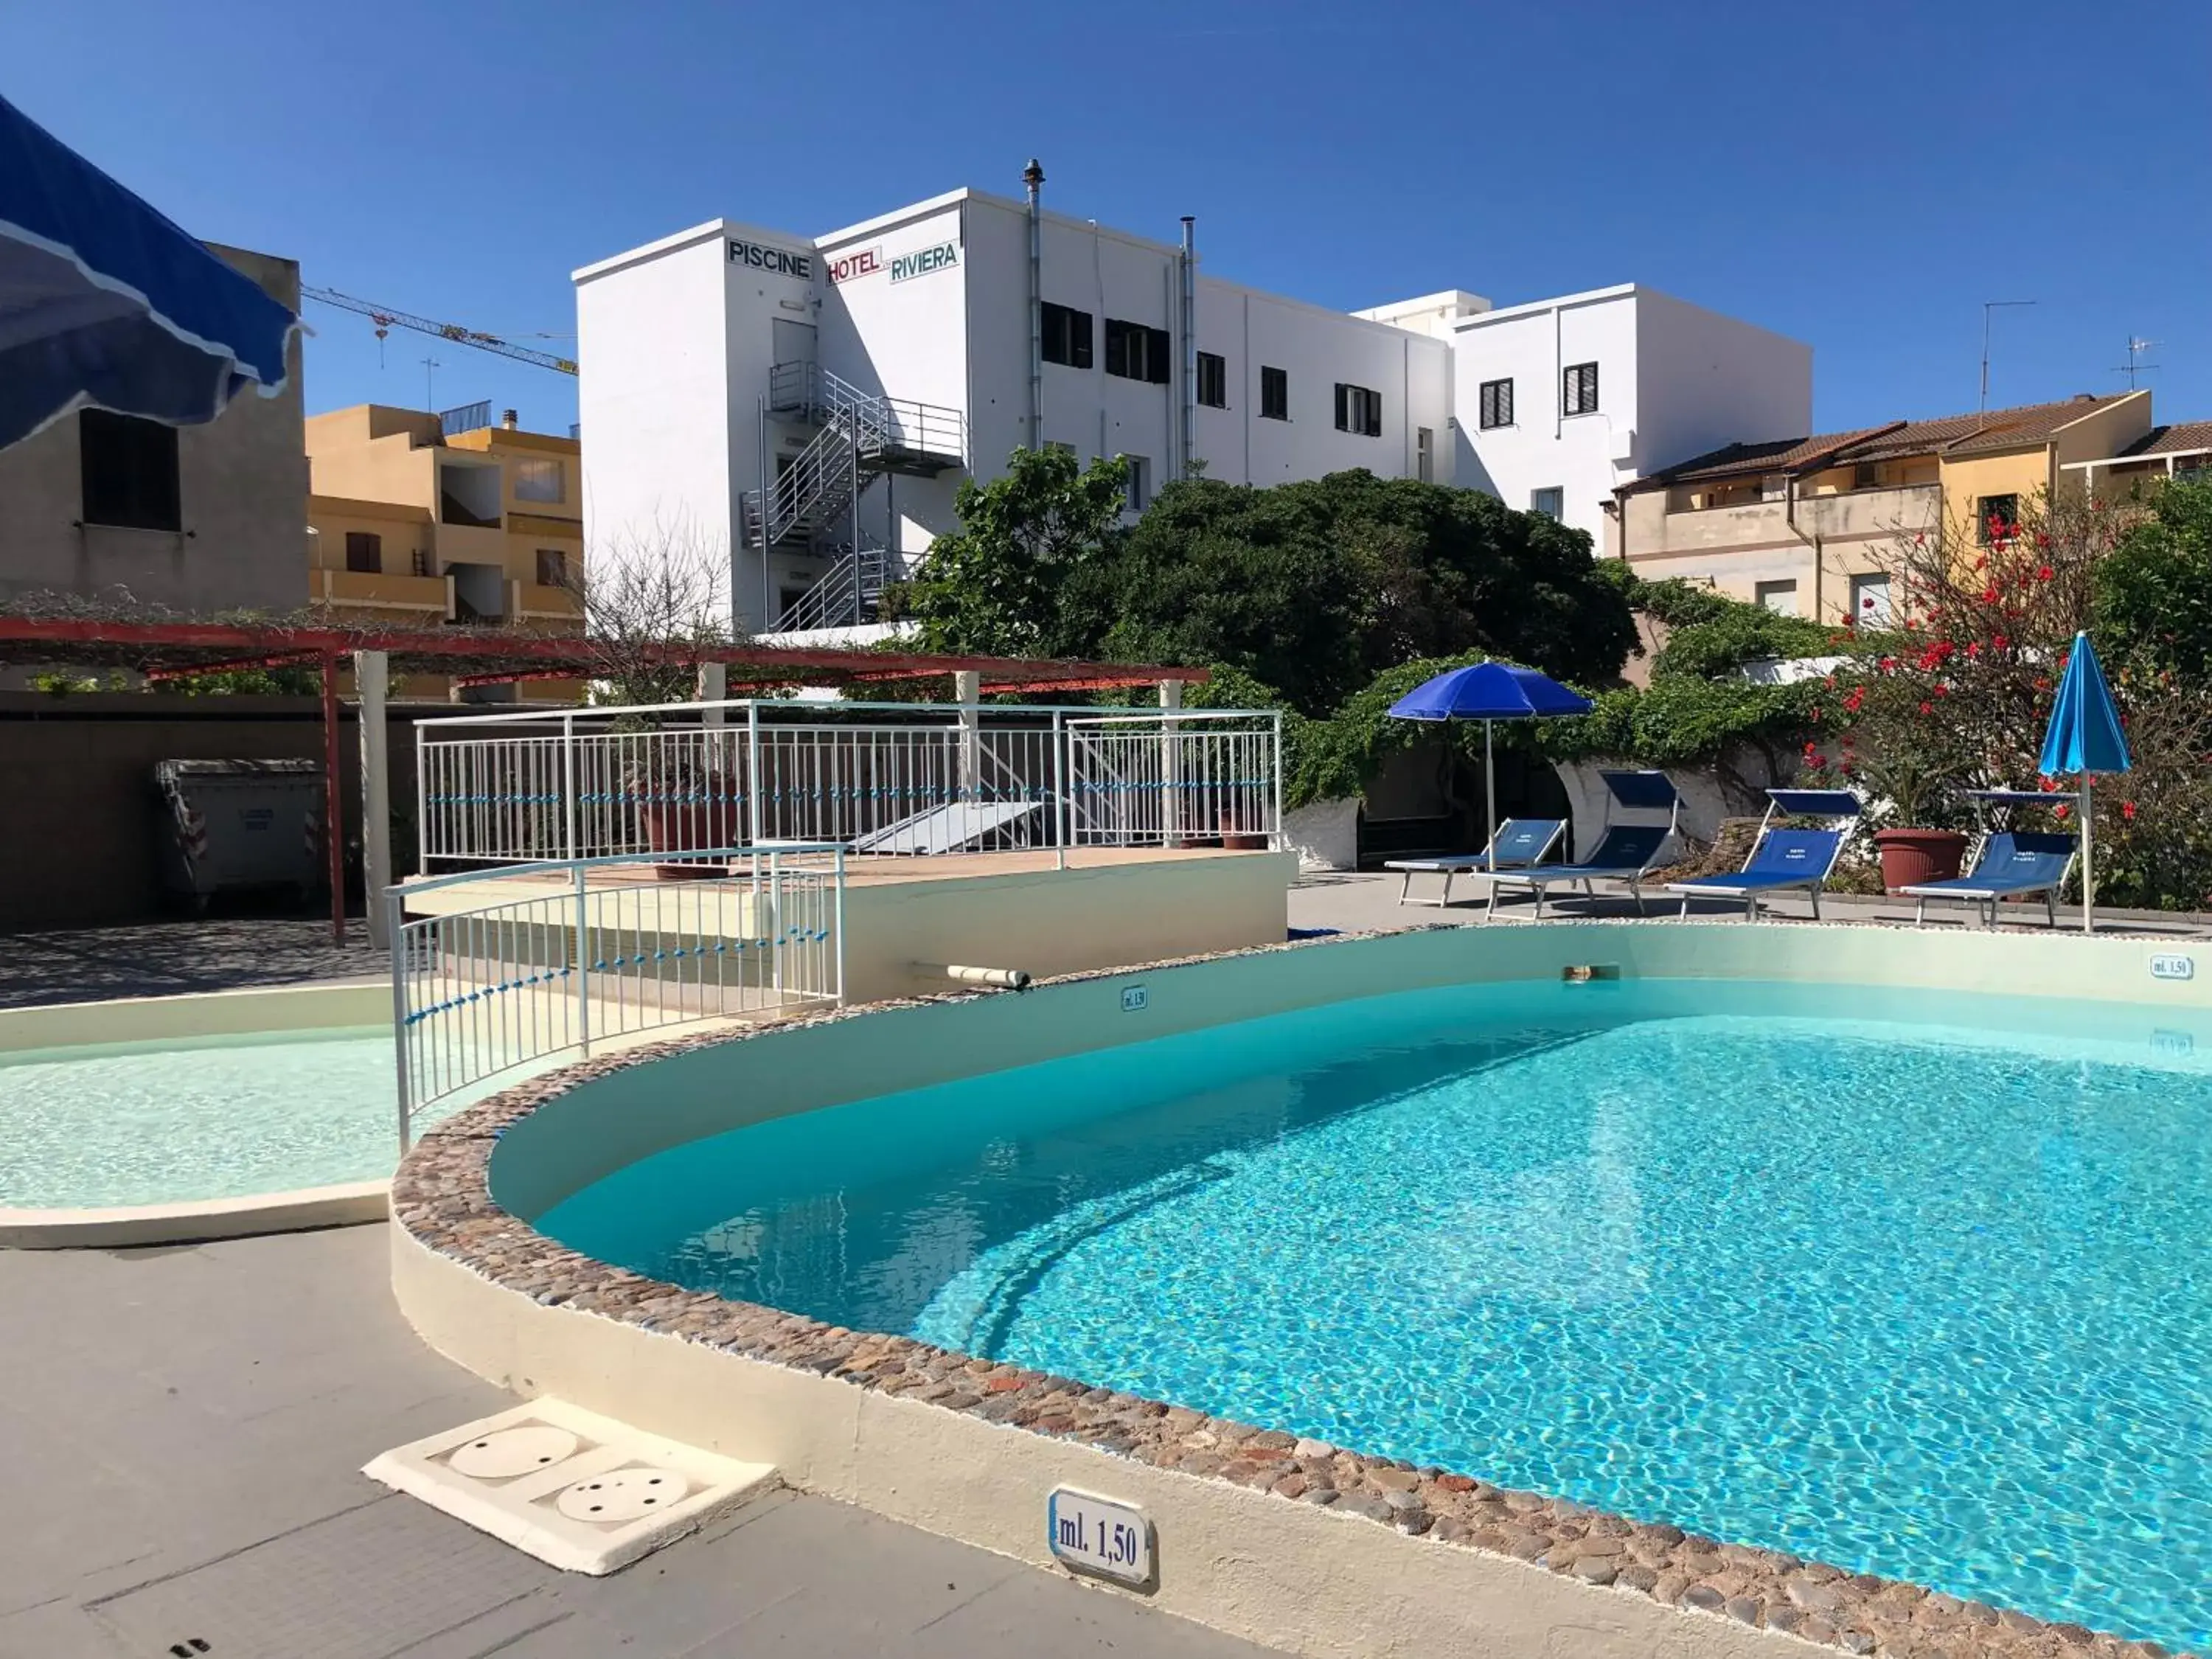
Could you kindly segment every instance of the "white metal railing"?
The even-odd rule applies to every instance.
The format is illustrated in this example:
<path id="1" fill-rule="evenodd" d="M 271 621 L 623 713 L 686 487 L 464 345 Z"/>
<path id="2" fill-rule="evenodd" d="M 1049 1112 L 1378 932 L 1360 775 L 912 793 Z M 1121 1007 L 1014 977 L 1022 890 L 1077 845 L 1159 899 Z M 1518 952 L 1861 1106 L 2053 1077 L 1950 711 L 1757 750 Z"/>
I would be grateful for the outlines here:
<path id="1" fill-rule="evenodd" d="M 1002 704 L 866 704 L 754 701 L 439 718 L 416 722 L 418 830 L 422 866 L 682 854 L 717 848 L 834 843 L 857 854 L 943 854 L 1042 848 L 1281 845 L 1280 716 L 1273 711 L 1119 709 Z"/>
<path id="2" fill-rule="evenodd" d="M 1224 846 L 1273 846 L 1279 836 L 1281 787 L 1277 719 L 1150 715 L 1077 718 L 1069 721 L 1071 839 L 1076 845 L 1176 846 L 1218 838 Z"/>
<path id="3" fill-rule="evenodd" d="M 597 1045 L 677 1026 L 843 1000 L 842 849 L 815 846 L 752 853 L 724 847 L 671 867 L 629 856 L 550 861 L 422 880 L 389 890 L 399 1129 L 403 1152 L 420 1121 L 504 1072 L 571 1053 L 587 1057 Z M 439 897 L 465 883 L 505 894 L 439 914 Z M 406 919 L 408 907 L 433 912 Z"/>

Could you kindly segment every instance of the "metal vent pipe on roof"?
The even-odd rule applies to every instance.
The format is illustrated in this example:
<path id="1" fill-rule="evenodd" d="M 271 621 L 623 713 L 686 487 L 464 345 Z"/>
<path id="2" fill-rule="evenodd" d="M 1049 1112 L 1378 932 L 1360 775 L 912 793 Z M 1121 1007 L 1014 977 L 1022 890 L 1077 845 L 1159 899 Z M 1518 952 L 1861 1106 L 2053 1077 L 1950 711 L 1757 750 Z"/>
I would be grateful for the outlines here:
<path id="1" fill-rule="evenodd" d="M 1042 449 L 1042 235 L 1040 192 L 1046 176 L 1039 161 L 1032 156 L 1023 173 L 1027 198 L 1030 347 L 1030 382 L 1028 447 L 1036 452 Z"/>

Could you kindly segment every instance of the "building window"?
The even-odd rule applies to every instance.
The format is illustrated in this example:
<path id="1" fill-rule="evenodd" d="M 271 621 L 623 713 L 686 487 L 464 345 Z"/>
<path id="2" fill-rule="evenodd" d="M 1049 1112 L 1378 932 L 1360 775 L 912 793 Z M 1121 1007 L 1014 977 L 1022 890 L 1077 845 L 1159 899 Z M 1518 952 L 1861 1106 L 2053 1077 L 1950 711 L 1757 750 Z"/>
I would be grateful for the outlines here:
<path id="1" fill-rule="evenodd" d="M 1481 382 L 1479 390 L 1479 427 L 1483 430 L 1512 426 L 1514 422 L 1514 381 L 1510 378 Z"/>
<path id="2" fill-rule="evenodd" d="M 559 503 L 564 501 L 563 468 L 557 459 L 526 459 L 515 462 L 514 492 L 515 500 L 549 503 Z"/>
<path id="3" fill-rule="evenodd" d="M 1045 301 L 1042 306 L 1042 357 L 1048 362 L 1085 370 L 1094 367 L 1092 317 L 1089 313 Z"/>
<path id="4" fill-rule="evenodd" d="M 2016 536 L 2019 530 L 2019 496 L 2014 493 L 1979 497 L 1977 505 L 1977 540 L 1981 546 L 2008 540 Z"/>
<path id="5" fill-rule="evenodd" d="M 1261 371 L 1261 416 L 1265 418 L 1285 421 L 1290 419 L 1287 371 L 1281 368 L 1263 366 Z"/>
<path id="6" fill-rule="evenodd" d="M 1855 463 L 1852 471 L 1851 489 L 1857 490 L 1878 488 L 1880 483 L 1880 468 L 1877 463 Z"/>
<path id="7" fill-rule="evenodd" d="M 1335 422 L 1337 429 L 1371 436 L 1380 436 L 1382 429 L 1382 400 L 1380 393 L 1369 388 L 1340 382 L 1335 386 Z"/>
<path id="8" fill-rule="evenodd" d="M 1599 408 L 1598 366 L 1594 362 L 1568 366 L 1563 372 L 1562 395 L 1562 413 L 1571 416 L 1597 412 Z"/>
<path id="9" fill-rule="evenodd" d="M 160 422 L 88 407 L 79 412 L 82 522 L 87 524 L 169 532 L 181 531 L 180 489 L 177 428 Z"/>
<path id="10" fill-rule="evenodd" d="M 346 532 L 345 536 L 345 568 L 349 572 L 362 574 L 380 574 L 382 567 L 380 535 L 374 532 Z"/>
<path id="11" fill-rule="evenodd" d="M 1850 590 L 1853 620 L 1862 628 L 1887 628 L 1891 623 L 1890 578 L 1880 574 L 1851 577 Z"/>
<path id="12" fill-rule="evenodd" d="M 537 586 L 546 588 L 562 588 L 568 585 L 568 555 L 564 550 L 540 548 L 535 553 Z"/>
<path id="13" fill-rule="evenodd" d="M 1201 351 L 1197 354 L 1197 402 L 1202 405 L 1219 409 L 1227 408 L 1225 359 L 1222 356 Z"/>
<path id="14" fill-rule="evenodd" d="M 1758 582 L 1755 586 L 1755 602 L 1761 608 L 1778 615 L 1793 616 L 1798 615 L 1797 581 L 1791 580 Z"/>
<path id="15" fill-rule="evenodd" d="M 1127 469 L 1126 502 L 1128 512 L 1141 514 L 1149 504 L 1151 498 L 1150 462 L 1146 457 L 1124 454 L 1121 458 Z"/>
<path id="16" fill-rule="evenodd" d="M 1416 475 L 1419 482 L 1431 484 L 1434 481 L 1434 434 L 1431 428 L 1422 427 L 1416 429 Z"/>
<path id="17" fill-rule="evenodd" d="M 1105 325 L 1105 372 L 1109 375 L 1164 385 L 1170 382 L 1170 366 L 1172 354 L 1170 337 L 1166 330 L 1109 318 Z"/>
<path id="18" fill-rule="evenodd" d="M 1558 520 L 1564 520 L 1564 487 L 1551 487 L 1533 490 L 1530 498 L 1530 511 Z"/>

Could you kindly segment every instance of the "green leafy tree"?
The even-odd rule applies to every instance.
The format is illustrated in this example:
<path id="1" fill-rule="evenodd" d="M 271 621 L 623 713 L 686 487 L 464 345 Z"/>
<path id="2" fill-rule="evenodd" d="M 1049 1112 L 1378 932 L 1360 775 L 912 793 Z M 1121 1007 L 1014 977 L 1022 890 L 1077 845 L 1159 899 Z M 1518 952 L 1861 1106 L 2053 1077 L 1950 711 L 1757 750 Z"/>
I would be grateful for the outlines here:
<path id="1" fill-rule="evenodd" d="M 1525 663 L 1565 679 L 1612 681 L 1636 642 L 1632 617 L 1618 586 L 1598 574 L 1587 536 L 1541 514 L 1517 513 L 1481 492 L 1378 477 L 1363 470 L 1267 488 L 1189 479 L 1166 488 L 1121 546 L 1080 584 L 1081 623 L 1105 629 L 1102 643 L 1113 656 L 1236 664 L 1279 689 L 1293 708 L 1326 716 L 1382 672 L 1412 660 L 1488 653 Z"/>
<path id="2" fill-rule="evenodd" d="M 922 648 L 939 653 L 1025 656 L 1094 654 L 1097 641 L 1063 612 L 1063 590 L 1083 568 L 1105 556 L 1120 538 L 1129 468 L 1121 459 L 1100 459 L 1085 468 L 1066 450 L 1014 451 L 1006 474 L 988 484 L 963 482 L 956 501 L 962 530 L 936 540 L 916 576 L 891 596 L 890 612 L 918 623 Z"/>
<path id="3" fill-rule="evenodd" d="M 2117 546 L 2098 565 L 2094 599 L 2100 647 L 2113 655 L 2134 655 L 2145 664 L 2200 678 L 2212 667 L 2212 482 L 2184 482 L 2158 487 L 2151 495 L 2147 514 L 2119 534 Z"/>

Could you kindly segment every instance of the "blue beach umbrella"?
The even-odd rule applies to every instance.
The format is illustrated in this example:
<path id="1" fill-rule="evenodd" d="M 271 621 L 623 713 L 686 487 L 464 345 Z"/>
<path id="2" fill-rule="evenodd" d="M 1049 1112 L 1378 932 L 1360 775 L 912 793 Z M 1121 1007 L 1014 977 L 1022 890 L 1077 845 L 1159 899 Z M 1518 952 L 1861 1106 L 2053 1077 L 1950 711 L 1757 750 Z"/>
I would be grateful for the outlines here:
<path id="1" fill-rule="evenodd" d="M 283 387 L 295 314 L 148 204 L 0 99 L 0 447 L 15 442 L 85 404 L 182 426 L 210 422 L 246 386 L 270 396 Z"/>
<path id="2" fill-rule="evenodd" d="M 2098 773 L 2123 773 L 2131 769 L 2131 762 L 2120 718 L 2087 632 L 2078 632 L 2057 694 L 2040 758 L 2039 771 L 2046 776 L 2079 775 L 2085 931 L 2094 931 L 2092 778 Z"/>
<path id="3" fill-rule="evenodd" d="M 1485 772 L 1487 822 L 1486 848 L 1494 843 L 1497 830 L 1492 746 L 1492 722 L 1584 714 L 1591 712 L 1591 702 L 1534 670 L 1492 661 L 1447 672 L 1422 684 L 1393 704 L 1388 713 L 1394 718 L 1435 721 L 1481 720 L 1485 733 Z"/>

